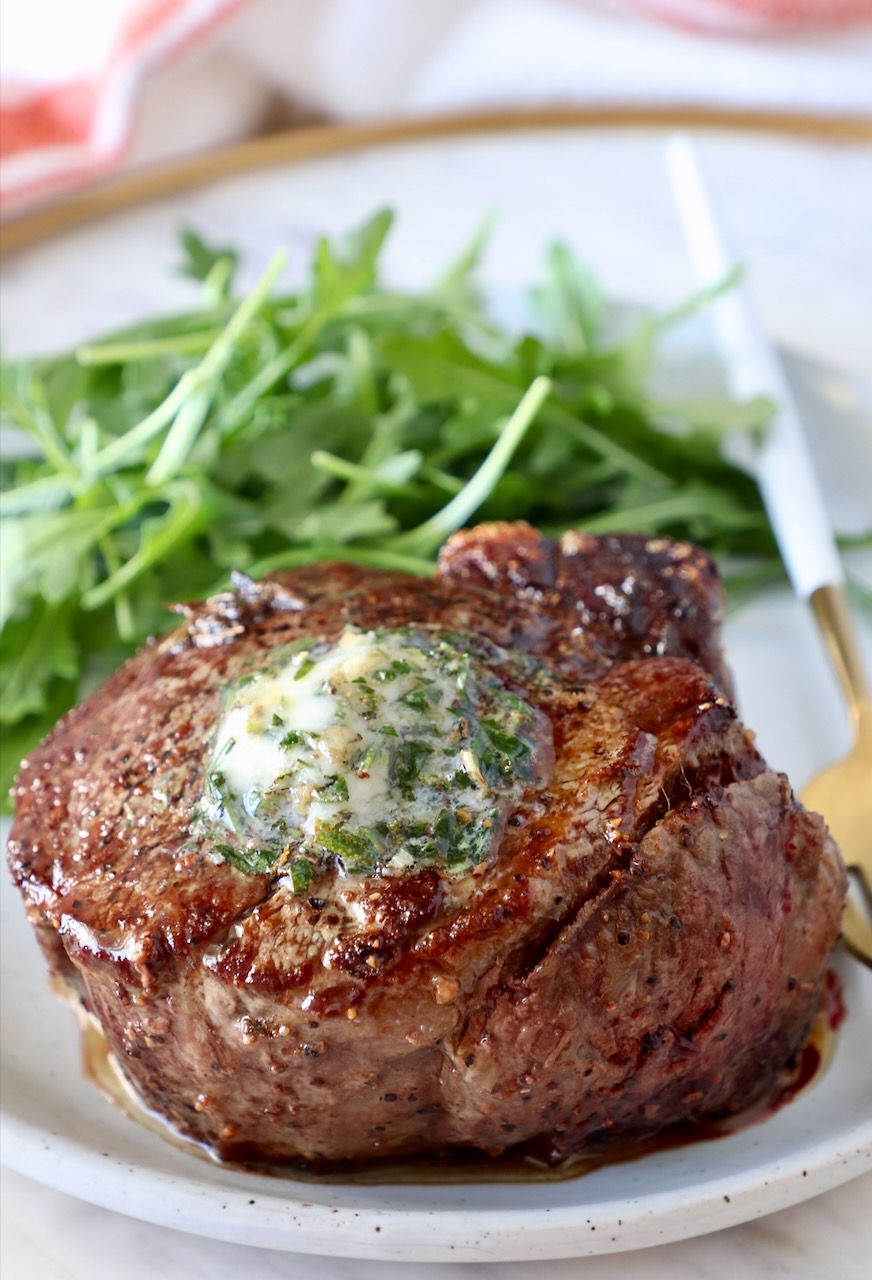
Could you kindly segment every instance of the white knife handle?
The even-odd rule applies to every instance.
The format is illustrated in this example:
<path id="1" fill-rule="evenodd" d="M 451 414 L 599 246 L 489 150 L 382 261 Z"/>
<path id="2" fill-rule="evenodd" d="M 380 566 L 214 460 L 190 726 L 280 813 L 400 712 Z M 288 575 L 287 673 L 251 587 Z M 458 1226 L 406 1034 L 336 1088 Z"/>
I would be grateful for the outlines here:
<path id="1" fill-rule="evenodd" d="M 843 582 L 843 572 L 830 523 L 793 396 L 781 364 L 762 327 L 749 287 L 742 281 L 713 303 L 711 313 L 732 394 L 742 398 L 765 393 L 779 406 L 765 440 L 755 455 L 755 475 L 795 592 L 806 599 L 819 587 Z M 701 283 L 716 284 L 736 263 L 717 218 L 693 143 L 683 134 L 669 139 L 667 154 L 676 201 L 690 252 Z"/>

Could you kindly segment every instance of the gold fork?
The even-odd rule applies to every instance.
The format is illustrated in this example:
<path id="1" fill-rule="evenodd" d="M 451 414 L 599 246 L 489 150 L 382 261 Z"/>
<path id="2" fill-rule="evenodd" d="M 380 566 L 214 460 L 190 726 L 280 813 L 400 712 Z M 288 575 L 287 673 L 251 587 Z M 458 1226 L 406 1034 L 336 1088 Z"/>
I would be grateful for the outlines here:
<path id="1" fill-rule="evenodd" d="M 843 761 L 821 772 L 803 792 L 803 803 L 824 815 L 848 865 L 861 885 L 861 892 L 848 897 L 842 921 L 844 943 L 857 958 L 872 966 L 872 703 L 842 584 L 844 577 L 828 515 L 790 384 L 761 322 L 746 282 L 717 299 L 711 313 L 730 388 L 739 398 L 763 391 L 778 405 L 767 436 L 755 453 L 752 464 L 786 568 L 797 596 L 810 602 L 848 702 L 854 729 L 854 749 Z M 735 261 L 694 145 L 690 138 L 677 134 L 668 143 L 667 152 L 675 199 L 689 249 L 701 283 L 709 286 L 722 279 Z"/>
<path id="2" fill-rule="evenodd" d="M 854 734 L 853 748 L 847 757 L 819 773 L 806 787 L 801 798 L 806 807 L 823 814 L 850 870 L 855 873 L 867 913 L 872 919 L 872 701 L 843 589 L 839 586 L 825 585 L 811 595 L 810 602 L 847 701 Z M 842 920 L 843 943 L 856 957 L 872 967 L 872 926 L 849 892 Z"/>

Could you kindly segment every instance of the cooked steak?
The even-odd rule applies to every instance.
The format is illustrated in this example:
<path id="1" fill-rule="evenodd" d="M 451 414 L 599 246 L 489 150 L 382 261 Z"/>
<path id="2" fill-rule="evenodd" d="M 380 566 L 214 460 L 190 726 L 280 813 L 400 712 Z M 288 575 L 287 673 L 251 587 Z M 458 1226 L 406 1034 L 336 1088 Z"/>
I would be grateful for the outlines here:
<path id="1" fill-rule="evenodd" d="M 818 1008 L 829 954 L 838 936 L 845 872 L 821 819 L 798 806 L 786 780 L 769 770 L 735 712 L 718 642 L 723 595 L 710 559 L 691 545 L 635 536 L 546 540 L 525 525 L 486 525 L 450 539 L 433 582 L 338 564 L 299 569 L 183 608 L 183 626 L 148 645 L 61 723 L 20 769 L 9 861 L 50 966 L 99 1021 L 127 1079 L 149 1107 L 222 1157 L 335 1162 L 457 1148 L 528 1152 L 554 1162 L 601 1148 L 605 1137 L 649 1134 L 675 1122 L 725 1117 L 775 1093 L 794 1063 Z"/>

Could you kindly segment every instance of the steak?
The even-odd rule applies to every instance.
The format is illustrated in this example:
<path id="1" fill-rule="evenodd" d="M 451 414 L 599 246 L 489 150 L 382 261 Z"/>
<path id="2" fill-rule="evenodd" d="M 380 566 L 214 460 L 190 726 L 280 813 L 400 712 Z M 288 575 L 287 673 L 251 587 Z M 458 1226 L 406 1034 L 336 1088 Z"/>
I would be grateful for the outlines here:
<path id="1" fill-rule="evenodd" d="M 721 1119 L 774 1096 L 794 1067 L 820 1004 L 828 958 L 838 936 L 846 875 L 822 819 L 798 805 L 785 778 L 769 770 L 737 715 L 719 643 L 723 593 L 709 557 L 689 544 L 640 536 L 544 538 L 524 524 L 493 524 L 461 532 L 446 543 L 433 581 L 341 564 L 308 567 L 255 582 L 237 575 L 234 590 L 185 607 L 180 629 L 150 643 L 64 719 L 21 766 L 8 860 L 51 970 L 97 1019 L 127 1081 L 150 1109 L 222 1158 L 331 1164 L 462 1148 L 528 1154 L 556 1163 L 682 1122 Z M 392 827 L 392 800 L 368 827 L 293 817 L 287 796 L 334 796 L 341 781 L 268 793 L 285 805 L 281 854 L 257 848 L 253 790 L 236 825 L 226 815 L 218 757 L 237 741 L 225 726 L 261 714 L 251 697 L 288 669 L 301 689 L 314 665 L 400 635 L 406 654 L 342 687 L 370 690 L 369 677 L 407 679 L 420 653 L 448 653 L 451 679 L 474 678 L 490 710 L 448 711 L 418 755 L 456 733 L 462 762 L 437 820 Z M 404 751 L 389 758 L 407 807 L 435 803 Z M 426 674 L 392 706 L 412 720 L 416 697 L 439 683 Z M 302 693 L 294 727 L 268 749 L 301 753 Z M 347 784 L 370 777 L 367 758 Z"/>

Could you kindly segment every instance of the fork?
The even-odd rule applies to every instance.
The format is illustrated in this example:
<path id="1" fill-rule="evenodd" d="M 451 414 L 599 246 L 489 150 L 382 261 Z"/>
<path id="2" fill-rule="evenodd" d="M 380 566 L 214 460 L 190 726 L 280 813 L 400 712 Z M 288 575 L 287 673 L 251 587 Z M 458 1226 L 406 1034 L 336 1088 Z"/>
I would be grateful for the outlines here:
<path id="1" fill-rule="evenodd" d="M 872 702 L 843 589 L 840 585 L 830 584 L 819 588 L 810 596 L 810 603 L 847 701 L 853 728 L 853 748 L 848 756 L 820 772 L 804 789 L 801 799 L 808 808 L 824 814 L 849 870 L 854 872 L 868 912 L 872 917 Z M 842 924 L 843 942 L 857 958 L 872 966 L 872 926 L 849 895 L 846 901 Z"/>
<path id="2" fill-rule="evenodd" d="M 855 957 L 872 966 L 872 702 L 843 586 L 843 570 L 791 388 L 761 324 L 747 285 L 741 284 L 714 302 L 712 316 L 732 392 L 740 398 L 762 392 L 773 397 L 778 409 L 765 441 L 756 452 L 752 465 L 790 579 L 797 595 L 809 603 L 849 706 L 855 742 L 849 756 L 818 773 L 801 795 L 802 803 L 824 815 L 849 870 L 853 872 L 860 892 L 848 893 L 842 919 L 842 941 Z M 666 145 L 675 201 L 700 282 L 710 286 L 724 277 L 733 263 L 693 142 L 685 135 L 674 135 Z"/>

